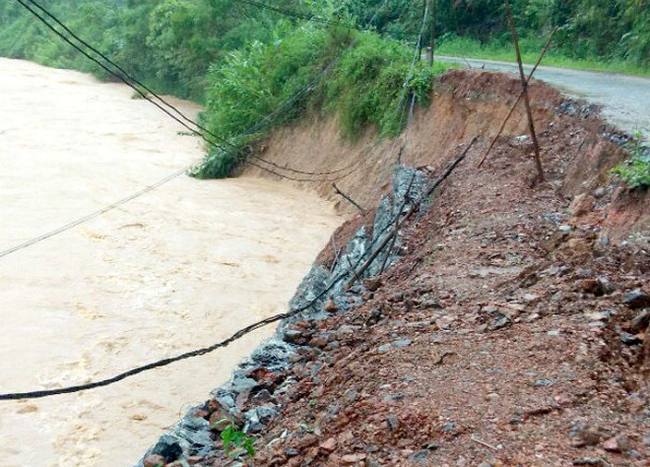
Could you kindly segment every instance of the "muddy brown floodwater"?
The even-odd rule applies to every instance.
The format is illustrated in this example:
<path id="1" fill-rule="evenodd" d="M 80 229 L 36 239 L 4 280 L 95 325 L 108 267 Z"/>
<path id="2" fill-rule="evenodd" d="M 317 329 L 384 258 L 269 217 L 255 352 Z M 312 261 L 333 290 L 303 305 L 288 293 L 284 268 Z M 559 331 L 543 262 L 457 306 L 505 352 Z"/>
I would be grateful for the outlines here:
<path id="1" fill-rule="evenodd" d="M 163 187 L 94 220 L 54 238 L 0 259 L 0 393 L 59 387 L 103 378 L 142 364 L 216 342 L 249 323 L 285 310 L 289 298 L 336 226 L 342 221 L 327 202 L 286 184 L 250 178 L 200 182 L 183 175 Z M 180 134 L 181 127 L 145 101 L 132 99 L 132 91 L 121 85 L 101 83 L 85 74 L 42 67 L 28 62 L 0 58 L 0 251 L 50 230 L 123 197 L 201 158 L 202 151 L 196 138 Z M 204 400 L 210 391 L 228 378 L 231 368 L 272 332 L 270 328 L 258 332 L 217 353 L 159 369 L 95 391 L 26 402 L 0 402 L 0 465 L 5 466 L 111 467 L 130 466 L 192 404 Z M 199 109 L 191 103 L 175 101 L 193 116 Z"/>

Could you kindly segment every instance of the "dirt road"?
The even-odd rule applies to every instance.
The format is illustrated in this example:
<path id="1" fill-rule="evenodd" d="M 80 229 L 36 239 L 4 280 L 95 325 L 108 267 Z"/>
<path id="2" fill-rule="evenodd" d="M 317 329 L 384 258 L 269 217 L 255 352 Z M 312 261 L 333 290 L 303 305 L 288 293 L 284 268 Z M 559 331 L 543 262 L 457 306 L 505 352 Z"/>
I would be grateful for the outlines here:
<path id="1" fill-rule="evenodd" d="M 650 138 L 650 79 L 610 73 L 592 72 L 541 66 L 536 71 L 535 78 L 546 82 L 558 88 L 570 97 L 584 99 L 602 107 L 603 116 L 622 130 L 631 133 L 641 131 L 646 138 Z M 438 56 L 438 60 L 457 63 L 467 67 L 480 68 L 511 73 L 518 73 L 518 68 L 516 64 L 488 60 L 468 59 L 454 57 Z M 533 66 L 525 66 L 528 73 Z"/>

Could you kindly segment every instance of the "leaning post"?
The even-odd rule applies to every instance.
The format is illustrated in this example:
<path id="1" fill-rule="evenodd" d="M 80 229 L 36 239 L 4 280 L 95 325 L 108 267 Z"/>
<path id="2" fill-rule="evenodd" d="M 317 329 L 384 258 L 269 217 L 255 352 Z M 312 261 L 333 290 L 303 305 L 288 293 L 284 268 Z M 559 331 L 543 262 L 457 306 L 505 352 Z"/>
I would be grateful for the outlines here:
<path id="1" fill-rule="evenodd" d="M 544 174 L 540 155 L 540 151 L 535 128 L 528 91 L 528 83 L 525 76 L 523 66 L 519 45 L 519 40 L 514 21 L 509 0 L 505 0 L 506 11 L 514 43 L 522 86 L 522 90 L 527 113 L 530 133 L 534 148 L 535 154 L 535 158 L 538 172 L 539 182 L 544 182 Z"/>

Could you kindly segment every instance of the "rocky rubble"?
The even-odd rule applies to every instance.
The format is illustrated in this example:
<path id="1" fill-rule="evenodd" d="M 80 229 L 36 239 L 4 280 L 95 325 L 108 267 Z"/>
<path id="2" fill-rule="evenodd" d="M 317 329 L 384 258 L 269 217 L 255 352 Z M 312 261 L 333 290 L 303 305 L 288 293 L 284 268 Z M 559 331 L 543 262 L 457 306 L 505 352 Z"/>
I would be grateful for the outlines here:
<path id="1" fill-rule="evenodd" d="M 201 406 L 192 408 L 176 426 L 162 437 L 136 467 L 200 465 L 205 458 L 226 458 L 217 435 L 231 423 L 246 434 L 262 433 L 278 415 L 282 398 L 301 375 L 296 374 L 294 364 L 306 358 L 314 358 L 323 352 L 339 348 L 341 338 L 355 332 L 354 328 L 342 329 L 337 333 L 315 330 L 310 323 L 328 318 L 332 313 L 344 312 L 363 303 L 379 285 L 374 278 L 381 270 L 388 270 L 399 256 L 400 244 L 398 239 L 380 252 L 367 269 L 357 276 L 360 267 L 385 239 L 394 223 L 405 211 L 406 206 L 422 198 L 428 179 L 425 173 L 409 167 L 397 166 L 393 175 L 392 194 L 383 197 L 370 227 L 362 226 L 344 248 L 333 268 L 329 270 L 316 263 L 303 281 L 289 305 L 290 310 L 305 309 L 279 325 L 276 337 L 258 348 L 234 373 L 230 381 L 213 392 L 213 398 Z M 324 365 L 318 364 L 304 371 L 315 377 Z M 398 347 L 408 345 L 397 340 L 392 346 Z M 358 281 L 369 279 L 364 283 L 350 284 L 351 279 Z"/>
<path id="2" fill-rule="evenodd" d="M 602 175 L 574 162 L 589 133 L 567 122 L 552 122 L 540 131 L 547 182 L 540 185 L 530 183 L 534 167 L 525 138 L 502 137 L 483 170 L 475 167 L 489 141 L 484 138 L 417 216 L 400 227 L 400 236 L 390 251 L 383 251 L 363 275 L 352 282 L 353 270 L 382 238 L 398 213 L 409 185 L 416 194 L 425 186 L 425 173 L 402 167 L 394 175 L 392 196 L 383 199 L 372 218 L 361 218 L 338 233 L 338 244 L 347 244 L 341 253 L 324 254 L 305 279 L 290 306 L 294 309 L 310 306 L 280 326 L 276 338 L 260 347 L 204 405 L 193 409 L 144 459 L 144 464 L 219 466 L 492 466 L 650 466 L 650 280 L 650 255 L 644 234 L 621 239 L 614 222 L 621 211 L 613 210 L 622 189 L 613 182 L 594 184 Z M 255 456 L 226 457 L 218 435 L 224 419 L 255 438 Z M 579 170 L 589 173 L 589 182 L 575 192 Z M 446 160 L 436 166 L 439 173 Z"/>

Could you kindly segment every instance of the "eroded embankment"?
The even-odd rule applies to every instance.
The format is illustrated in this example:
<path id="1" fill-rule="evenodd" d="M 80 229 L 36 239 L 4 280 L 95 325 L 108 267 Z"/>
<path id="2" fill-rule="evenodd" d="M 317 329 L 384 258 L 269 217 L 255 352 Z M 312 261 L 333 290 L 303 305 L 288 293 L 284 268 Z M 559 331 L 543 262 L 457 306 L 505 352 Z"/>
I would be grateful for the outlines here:
<path id="1" fill-rule="evenodd" d="M 369 181 L 380 177 L 379 152 L 391 143 L 374 144 L 370 133 L 352 147 L 338 139 L 335 123 L 313 121 L 273 135 L 263 156 L 306 170 L 327 170 L 353 161 L 346 151 L 369 155 L 359 173 L 339 182 L 349 194 L 378 209 L 352 220 L 337 232 L 292 301 L 293 306 L 316 299 L 311 308 L 283 325 L 277 337 L 238 369 L 231 383 L 214 392 L 211 400 L 189 412 L 181 427 L 195 446 L 165 438 L 150 461 L 179 466 L 188 455 L 196 465 L 303 466 L 413 466 L 645 465 L 650 453 L 650 409 L 646 379 L 650 366 L 650 315 L 647 196 L 629 192 L 609 179 L 608 169 L 624 157 L 615 136 L 590 107 L 563 100 L 558 93 L 536 82 L 532 89 L 547 181 L 537 185 L 523 115 L 517 114 L 483 169 L 476 167 L 490 141 L 481 136 L 456 168 L 421 205 L 421 194 L 465 148 L 457 146 L 484 131 L 486 135 L 499 126 L 519 88 L 511 78 L 487 73 L 452 72 L 441 79 L 431 110 L 417 113 L 402 160 L 421 169 L 397 168 L 390 197 L 372 205 L 375 189 Z M 252 458 L 228 459 L 219 438 L 219 421 L 225 417 L 254 437 L 258 453 Z M 363 272 L 361 285 L 352 279 L 367 254 L 374 252 L 391 225 L 399 225 L 399 237 Z M 338 272 L 347 272 L 348 287 L 329 289 Z M 322 195 L 331 195 L 329 182 L 316 186 Z M 300 149 L 285 157 L 293 137 Z M 394 266 L 381 273 L 385 255 Z"/>
<path id="2" fill-rule="evenodd" d="M 348 167 L 352 168 L 333 177 L 342 191 L 350 195 L 363 206 L 372 207 L 389 187 L 391 168 L 401 151 L 401 163 L 416 167 L 437 166 L 459 145 L 478 135 L 490 138 L 496 134 L 520 91 L 520 81 L 505 74 L 467 70 L 453 70 L 437 79 L 430 108 L 416 110 L 411 128 L 396 141 L 378 141 L 376 133 L 370 128 L 353 143 L 341 137 L 336 119 L 324 120 L 315 115 L 291 127 L 277 130 L 258 148 L 258 155 L 278 165 L 316 172 Z M 573 196 L 593 189 L 610 178 L 609 170 L 626 157 L 620 145 L 627 139 L 601 119 L 596 107 L 564 98 L 560 92 L 538 81 L 533 81 L 530 87 L 531 103 L 542 148 L 549 148 L 545 157 L 552 163 L 554 150 L 572 154 L 572 161 L 561 170 L 567 171 L 561 182 L 562 195 Z M 650 222 L 647 200 L 621 193 L 616 196 L 618 207 L 624 206 L 626 213 L 611 221 L 616 225 L 627 224 L 625 229 L 615 229 L 617 238 L 641 229 Z M 513 137 L 527 134 L 528 129 L 524 106 L 519 104 L 506 126 L 500 141 L 507 142 Z M 321 196 L 337 202 L 338 209 L 347 213 L 355 213 L 356 209 L 338 196 L 329 181 L 302 184 L 308 189 L 315 189 Z M 255 167 L 247 167 L 245 173 L 263 177 L 275 177 Z M 531 152 L 530 144 L 525 140 L 515 142 L 521 152 Z M 524 174 L 532 180 L 534 168 L 531 161 Z"/>

